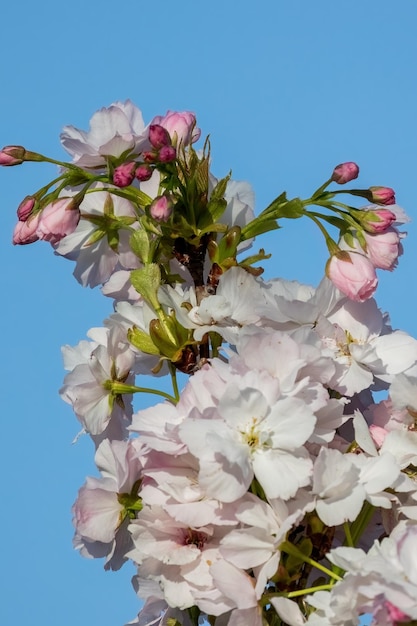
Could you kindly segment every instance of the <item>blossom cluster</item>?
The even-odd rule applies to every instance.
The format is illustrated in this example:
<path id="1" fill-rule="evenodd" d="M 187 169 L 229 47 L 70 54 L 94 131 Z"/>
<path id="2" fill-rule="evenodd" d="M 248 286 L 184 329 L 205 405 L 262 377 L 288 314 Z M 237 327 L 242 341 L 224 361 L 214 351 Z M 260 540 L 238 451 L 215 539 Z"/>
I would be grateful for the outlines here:
<path id="1" fill-rule="evenodd" d="M 140 111 L 129 101 L 96 112 L 88 132 L 65 126 L 61 139 L 73 162 L 63 163 L 12 145 L 0 151 L 0 164 L 8 166 L 30 161 L 47 161 L 61 166 L 57 179 L 22 201 L 13 238 L 15 245 L 49 240 L 56 253 L 75 261 L 74 277 L 84 286 L 97 287 L 114 301 L 114 312 L 75 347 L 63 347 L 66 374 L 61 394 L 94 444 L 98 477 L 88 477 L 73 506 L 74 544 L 83 556 L 104 559 L 106 569 L 118 570 L 129 559 L 138 567 L 132 584 L 144 605 L 131 624 L 195 626 L 205 621 L 216 626 L 312 625 L 357 625 L 362 614 L 371 614 L 372 624 L 413 624 L 417 619 L 417 339 L 393 327 L 374 299 L 377 269 L 393 270 L 402 251 L 400 226 L 409 220 L 388 187 L 329 191 L 330 183 L 344 185 L 357 178 L 359 167 L 350 161 L 336 166 L 330 178 L 307 200 L 280 195 L 256 217 L 253 192 L 248 184 L 212 175 L 208 140 L 199 152 L 193 147 L 202 134 L 192 112 L 169 112 L 145 126 Z M 330 254 L 323 279 L 317 288 L 278 278 L 264 281 L 259 264 L 269 257 L 264 250 L 248 253 L 257 236 L 277 228 L 279 220 L 309 217 L 322 231 Z M 159 404 L 139 410 L 132 399 L 141 392 L 159 396 Z M 369 202 L 361 209 L 335 200 L 342 192 Z M 171 383 L 171 393 L 157 385 L 163 379 Z M 328 233 L 328 226 L 338 231 L 337 241 Z"/>

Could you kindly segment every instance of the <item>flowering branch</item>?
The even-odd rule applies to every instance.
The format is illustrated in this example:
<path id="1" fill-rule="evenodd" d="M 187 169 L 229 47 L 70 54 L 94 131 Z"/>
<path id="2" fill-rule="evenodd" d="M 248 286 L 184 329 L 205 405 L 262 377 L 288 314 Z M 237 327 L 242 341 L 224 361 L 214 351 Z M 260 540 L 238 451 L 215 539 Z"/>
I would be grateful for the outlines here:
<path id="1" fill-rule="evenodd" d="M 279 195 L 256 216 L 251 186 L 227 176 L 217 179 L 211 171 L 209 139 L 200 151 L 194 148 L 201 135 L 194 113 L 169 111 L 145 125 L 139 110 L 129 100 L 95 112 L 88 132 L 65 126 L 60 140 L 72 159 L 69 164 L 14 145 L 0 150 L 0 165 L 13 166 L 32 160 L 61 166 L 60 175 L 20 203 L 12 243 L 22 245 L 45 239 L 56 253 L 75 262 L 74 276 L 83 286 L 98 287 L 113 300 L 114 313 L 75 347 L 63 346 L 66 374 L 60 393 L 94 443 L 98 477 L 88 477 L 73 506 L 74 544 L 83 556 L 105 558 L 105 568 L 117 570 L 129 559 L 138 567 L 133 585 L 144 605 L 132 625 L 197 626 L 205 621 L 212 626 L 300 626 L 339 626 L 358 623 L 360 615 L 372 614 L 372 624 L 413 624 L 417 619 L 417 493 L 415 479 L 417 460 L 417 341 L 402 330 L 394 330 L 373 299 L 378 283 L 376 270 L 393 270 L 403 250 L 401 227 L 408 219 L 389 187 L 329 189 L 330 185 L 345 185 L 359 177 L 359 166 L 351 162 L 341 163 L 307 200 Z M 324 235 L 330 256 L 318 288 L 280 279 L 262 280 L 262 263 L 272 256 L 265 248 L 248 252 L 259 235 L 281 228 L 283 220 L 307 217 Z M 133 405 L 134 393 L 158 394 L 162 402 L 145 409 Z M 173 393 L 160 390 L 159 378 L 169 375 Z M 143 375 L 154 377 L 152 386 L 139 384 Z M 373 204 L 362 207 L 353 206 L 359 197 Z M 341 193 L 351 196 L 348 203 L 338 201 Z"/>

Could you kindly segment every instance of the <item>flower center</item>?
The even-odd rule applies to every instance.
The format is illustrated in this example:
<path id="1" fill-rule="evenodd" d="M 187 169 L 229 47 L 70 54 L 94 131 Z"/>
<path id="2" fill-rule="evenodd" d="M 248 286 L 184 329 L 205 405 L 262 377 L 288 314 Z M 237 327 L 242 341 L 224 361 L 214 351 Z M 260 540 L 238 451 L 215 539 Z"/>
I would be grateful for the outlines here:
<path id="1" fill-rule="evenodd" d="M 195 545 L 198 549 L 202 550 L 208 539 L 207 535 L 204 533 L 190 528 L 184 532 L 183 541 L 183 545 Z"/>

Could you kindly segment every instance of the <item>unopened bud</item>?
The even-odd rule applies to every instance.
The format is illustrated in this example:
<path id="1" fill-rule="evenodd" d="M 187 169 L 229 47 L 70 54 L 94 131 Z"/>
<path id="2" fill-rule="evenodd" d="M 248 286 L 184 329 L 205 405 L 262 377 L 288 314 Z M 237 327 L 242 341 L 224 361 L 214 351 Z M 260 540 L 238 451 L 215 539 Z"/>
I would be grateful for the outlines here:
<path id="1" fill-rule="evenodd" d="M 377 234 L 385 232 L 397 219 L 395 214 L 388 209 L 375 209 L 377 210 L 361 211 L 361 220 L 360 220 L 365 231 L 372 234 Z"/>
<path id="2" fill-rule="evenodd" d="M 152 146 L 158 150 L 165 146 L 171 145 L 171 138 L 168 131 L 162 126 L 158 124 L 151 124 L 149 128 L 149 140 Z"/>
<path id="3" fill-rule="evenodd" d="M 26 151 L 24 147 L 20 146 L 5 146 L 0 152 L 0 165 L 5 166 L 11 166 L 18 165 L 24 162 L 25 158 Z"/>
<path id="4" fill-rule="evenodd" d="M 33 196 L 26 196 L 19 205 L 17 210 L 17 214 L 19 221 L 25 222 L 30 215 L 34 206 L 35 206 L 36 200 Z"/>
<path id="5" fill-rule="evenodd" d="M 161 163 L 165 163 L 170 162 L 176 159 L 176 149 L 172 146 L 168 145 L 170 146 L 163 146 L 160 150 L 158 155 L 158 159 Z"/>
<path id="6" fill-rule="evenodd" d="M 135 162 L 127 162 L 129 163 L 124 163 L 115 168 L 113 175 L 113 182 L 116 186 L 121 187 L 125 187 L 131 184 L 135 176 L 136 164 Z"/>
<path id="7" fill-rule="evenodd" d="M 340 164 L 335 167 L 332 175 L 331 180 L 339 184 L 344 184 L 353 180 L 357 178 L 359 173 L 359 167 L 356 163 L 352 162 L 346 162 L 341 164 Z"/>
<path id="8" fill-rule="evenodd" d="M 173 203 L 171 199 L 166 195 L 162 195 L 155 198 L 150 206 L 150 214 L 152 218 L 158 221 L 162 221 L 166 222 L 169 218 L 172 212 L 173 207 Z"/>
<path id="9" fill-rule="evenodd" d="M 370 187 L 369 192 L 370 190 L 371 194 L 369 198 L 371 202 L 378 204 L 385 205 L 391 205 L 396 203 L 395 192 L 392 188 L 379 186 L 373 186 L 375 187 Z"/>
<path id="10" fill-rule="evenodd" d="M 28 244 L 33 243 L 39 239 L 39 237 L 36 232 L 37 230 L 40 218 L 40 213 L 38 213 L 25 221 L 19 220 L 15 227 L 13 234 L 13 245 L 24 245 Z"/>
<path id="11" fill-rule="evenodd" d="M 153 171 L 153 170 L 150 166 L 150 165 L 144 163 L 138 166 L 135 171 L 135 175 L 137 179 L 141 182 L 144 182 L 150 179 L 152 175 Z"/>
<path id="12" fill-rule="evenodd" d="M 158 161 L 158 153 L 155 151 L 144 151 L 141 156 L 146 163 L 154 163 Z"/>

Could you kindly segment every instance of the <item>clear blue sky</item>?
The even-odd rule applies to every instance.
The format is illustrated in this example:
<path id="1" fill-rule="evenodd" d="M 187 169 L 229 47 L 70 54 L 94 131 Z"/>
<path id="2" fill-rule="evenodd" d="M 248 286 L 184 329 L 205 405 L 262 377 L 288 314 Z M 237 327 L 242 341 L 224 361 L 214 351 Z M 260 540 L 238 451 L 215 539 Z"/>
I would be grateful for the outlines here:
<path id="1" fill-rule="evenodd" d="M 286 0 L 229 1 L 156 0 L 96 1 L 17 0 L 5 3 L 1 10 L 0 37 L 3 52 L 0 68 L 0 145 L 17 144 L 62 159 L 58 136 L 65 123 L 85 129 L 94 110 L 129 97 L 143 110 L 146 122 L 169 109 L 194 109 L 203 132 L 211 135 L 214 172 L 221 177 L 232 168 L 234 179 L 246 179 L 255 187 L 258 211 L 285 188 L 290 195 L 308 196 L 341 161 L 354 160 L 361 166 L 361 185 L 387 185 L 396 188 L 398 202 L 415 218 L 417 122 L 417 3 L 409 1 L 373 0 L 351 2 Z M 3 356 L 1 360 L 2 402 L 1 472 L 3 477 L 2 530 L 2 579 L 1 624 L 56 626 L 120 626 L 136 615 L 139 605 L 129 582 L 133 570 L 104 574 L 102 563 L 84 560 L 72 551 L 71 505 L 86 475 L 93 472 L 92 447 L 87 439 L 70 445 L 79 427 L 70 409 L 57 396 L 63 378 L 60 345 L 77 343 L 91 326 L 101 325 L 112 304 L 98 293 L 80 287 L 72 277 L 72 263 L 54 256 L 48 243 L 14 249 L 10 243 L 18 202 L 55 175 L 54 169 L 34 164 L 0 170 L 1 208 L 0 214 Z M 290 223 L 261 243 L 274 254 L 266 273 L 316 284 L 320 280 L 327 254 L 319 233 L 310 224 Z M 416 305 L 417 227 L 412 221 L 399 268 L 392 274 L 382 274 L 377 299 L 382 309 L 390 311 L 393 325 L 417 335 Z"/>

